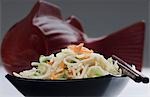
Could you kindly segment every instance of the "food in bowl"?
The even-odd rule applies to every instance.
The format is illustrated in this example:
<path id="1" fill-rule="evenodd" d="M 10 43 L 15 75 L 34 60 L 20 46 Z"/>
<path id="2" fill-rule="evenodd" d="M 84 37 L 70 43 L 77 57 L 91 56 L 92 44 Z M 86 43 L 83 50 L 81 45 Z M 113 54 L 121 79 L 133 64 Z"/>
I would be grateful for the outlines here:
<path id="1" fill-rule="evenodd" d="M 19 22 L 12 27 L 8 32 L 3 42 L 2 49 L 2 59 L 6 68 L 10 74 L 6 75 L 6 78 L 25 96 L 97 96 L 112 97 L 118 95 L 128 81 L 128 77 L 118 77 L 106 76 L 104 75 L 111 74 L 116 76 L 120 76 L 123 74 L 123 70 L 121 71 L 117 65 L 117 61 L 115 61 L 110 58 L 106 59 L 101 55 L 93 52 L 92 49 L 96 52 L 100 53 L 107 57 L 113 54 L 117 55 L 123 59 L 130 64 L 135 64 L 140 71 L 142 67 L 142 60 L 144 40 L 144 36 L 145 22 L 141 21 L 130 26 L 115 32 L 115 33 L 102 37 L 95 38 L 85 37 L 86 35 L 79 20 L 75 16 L 71 16 L 67 19 L 62 18 L 62 16 L 58 7 L 43 0 L 39 0 L 34 7 L 29 15 Z M 47 70 L 52 69 L 52 66 L 57 67 L 56 70 L 63 66 L 63 75 L 67 70 L 69 74 L 69 68 L 58 58 L 64 57 L 65 48 L 57 54 L 53 54 L 49 56 L 43 56 L 41 54 L 45 55 L 57 52 L 71 43 L 79 43 L 81 42 L 85 43 L 86 47 L 91 48 L 90 53 L 86 55 L 97 55 L 98 58 L 103 60 L 95 60 L 99 61 L 87 67 L 88 69 L 93 66 L 97 67 L 88 71 L 90 76 L 77 77 L 75 76 L 70 77 L 65 75 L 61 76 L 57 75 L 50 70 L 49 74 Z M 35 62 L 31 63 L 34 70 L 29 70 L 29 66 L 31 61 L 37 60 L 39 58 L 39 62 Z M 80 58 L 72 57 L 80 61 L 86 60 L 79 55 Z M 80 76 L 86 64 L 81 64 L 83 65 L 81 71 L 77 72 Z M 70 61 L 69 57 L 66 62 L 70 65 L 76 62 Z M 54 65 L 53 62 L 62 62 L 63 64 L 58 64 Z M 97 64 L 102 61 L 108 63 L 108 64 Z M 78 80 L 64 80 L 66 79 L 80 79 Z M 14 76 L 10 75 L 14 70 Z M 38 80 L 40 79 L 51 79 L 49 80 Z M 87 77 L 91 77 L 88 79 L 83 79 Z M 55 26 L 51 26 L 52 24 L 56 24 Z M 97 77 L 98 76 L 103 76 L 105 77 Z M 105 68 L 100 66 L 106 66 Z M 71 72 L 72 76 L 73 74 L 72 70 Z M 23 79 L 27 77 L 29 79 Z M 16 41 L 11 41 L 14 39 Z M 108 65 L 112 67 L 107 67 Z M 115 70 L 112 72 L 113 68 Z M 137 48 L 135 51 L 135 47 Z M 59 56 L 62 54 L 63 56 Z M 59 74 L 61 74 L 58 70 Z M 97 78 L 91 78 L 95 77 Z M 66 48 L 67 49 L 71 48 Z"/>
<path id="2" fill-rule="evenodd" d="M 94 53 L 94 51 L 89 49 L 85 47 L 83 43 L 78 44 L 80 45 L 70 45 L 66 48 L 61 50 L 61 52 L 59 52 L 56 54 L 52 54 L 48 56 L 41 55 L 39 59 L 39 62 L 33 62 L 30 64 L 34 67 L 32 69 L 23 71 L 19 73 L 13 72 L 13 74 L 17 77 L 33 79 L 42 79 L 59 80 L 76 79 L 89 78 L 98 77 L 108 75 L 121 76 L 122 72 L 118 65 L 117 66 L 117 61 L 113 60 L 111 57 L 107 59 L 105 59 L 103 55 L 96 53 Z"/>

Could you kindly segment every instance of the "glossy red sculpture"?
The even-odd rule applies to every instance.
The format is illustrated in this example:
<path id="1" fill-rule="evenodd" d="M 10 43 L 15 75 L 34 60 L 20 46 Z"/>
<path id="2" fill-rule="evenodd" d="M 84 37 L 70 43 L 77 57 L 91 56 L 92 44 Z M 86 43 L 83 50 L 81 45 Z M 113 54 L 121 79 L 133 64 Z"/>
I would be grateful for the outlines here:
<path id="1" fill-rule="evenodd" d="M 14 25 L 7 33 L 4 38 L 2 42 L 1 49 L 1 54 L 4 65 L 9 73 L 12 73 L 13 71 L 18 72 L 27 69 L 31 68 L 30 63 L 33 61 L 37 61 L 40 55 L 49 55 L 49 54 L 58 52 L 60 49 L 64 48 L 70 44 L 74 44 L 73 43 L 77 44 L 82 43 L 80 42 L 85 43 L 85 46 L 92 49 L 96 52 L 103 54 L 107 57 L 112 55 L 113 54 L 114 54 L 123 59 L 127 62 L 131 64 L 135 64 L 138 70 L 141 70 L 142 64 L 143 52 L 144 42 L 144 38 L 145 22 L 141 21 L 121 30 L 118 31 L 111 34 L 110 35 L 97 38 L 90 38 L 86 37 L 86 35 L 79 20 L 74 16 L 72 16 L 65 20 L 63 18 L 61 15 L 60 10 L 57 6 L 49 3 L 42 0 L 39 0 L 35 5 L 30 13 L 22 20 Z"/>

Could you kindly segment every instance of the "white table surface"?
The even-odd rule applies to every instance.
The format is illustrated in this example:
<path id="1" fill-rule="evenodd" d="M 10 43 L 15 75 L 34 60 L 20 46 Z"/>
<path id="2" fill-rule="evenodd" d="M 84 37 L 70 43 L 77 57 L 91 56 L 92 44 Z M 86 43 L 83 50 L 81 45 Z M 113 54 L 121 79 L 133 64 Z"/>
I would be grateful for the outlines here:
<path id="1" fill-rule="evenodd" d="M 118 97 L 150 97 L 150 84 L 135 83 L 134 81 L 130 80 L 127 85 L 124 89 L 120 94 Z M 0 97 L 24 97 L 9 81 L 5 78 L 6 72 L 4 68 L 0 65 Z M 148 69 L 144 68 L 143 71 L 144 74 L 150 78 L 150 68 Z"/>

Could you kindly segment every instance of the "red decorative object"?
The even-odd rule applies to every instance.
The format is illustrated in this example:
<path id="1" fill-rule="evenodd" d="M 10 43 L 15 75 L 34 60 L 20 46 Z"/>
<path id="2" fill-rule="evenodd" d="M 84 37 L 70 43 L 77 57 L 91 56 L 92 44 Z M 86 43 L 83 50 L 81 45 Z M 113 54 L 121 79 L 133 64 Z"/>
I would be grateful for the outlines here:
<path id="1" fill-rule="evenodd" d="M 38 61 L 39 56 L 42 55 L 49 55 L 49 54 L 58 52 L 60 49 L 64 48 L 70 44 L 74 44 L 73 43 L 77 44 L 82 43 L 80 42 L 85 43 L 85 46 L 89 48 L 94 50 L 94 51 L 105 55 L 106 57 L 111 55 L 114 54 L 121 58 L 130 64 L 135 64 L 138 70 L 141 70 L 142 64 L 143 52 L 144 42 L 145 22 L 141 21 L 121 30 L 118 31 L 111 34 L 110 35 L 97 38 L 91 38 L 85 37 L 86 35 L 79 20 L 74 16 L 69 17 L 68 19 L 64 20 L 60 12 L 60 9 L 55 5 L 49 3 L 42 0 L 39 0 L 35 5 L 30 13 L 24 19 L 17 23 L 9 30 L 5 36 L 3 42 L 2 40 L 1 52 L 2 60 L 8 72 L 11 73 L 14 71 L 17 72 L 27 69 L 31 68 L 30 63 L 33 61 Z"/>

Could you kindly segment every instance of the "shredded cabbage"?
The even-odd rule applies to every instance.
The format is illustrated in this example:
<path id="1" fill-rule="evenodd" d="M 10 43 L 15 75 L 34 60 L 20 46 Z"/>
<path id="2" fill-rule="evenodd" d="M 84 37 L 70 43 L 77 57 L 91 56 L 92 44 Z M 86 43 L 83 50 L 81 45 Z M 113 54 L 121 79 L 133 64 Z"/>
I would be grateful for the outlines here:
<path id="1" fill-rule="evenodd" d="M 61 50 L 61 52 L 57 53 L 55 57 L 54 54 L 52 54 L 48 56 L 41 55 L 39 59 L 39 62 L 33 62 L 30 64 L 34 67 L 32 69 L 23 71 L 19 73 L 13 72 L 14 76 L 21 77 L 21 78 L 38 79 L 43 79 L 58 80 L 75 79 L 90 78 L 104 76 L 110 74 L 116 76 L 121 76 L 122 72 L 118 65 L 117 66 L 117 61 L 116 61 L 111 58 L 105 59 L 103 55 L 96 53 L 93 52 L 93 50 L 89 50 L 88 48 L 83 47 L 83 43 L 78 44 L 80 45 L 70 45 L 66 48 Z"/>

